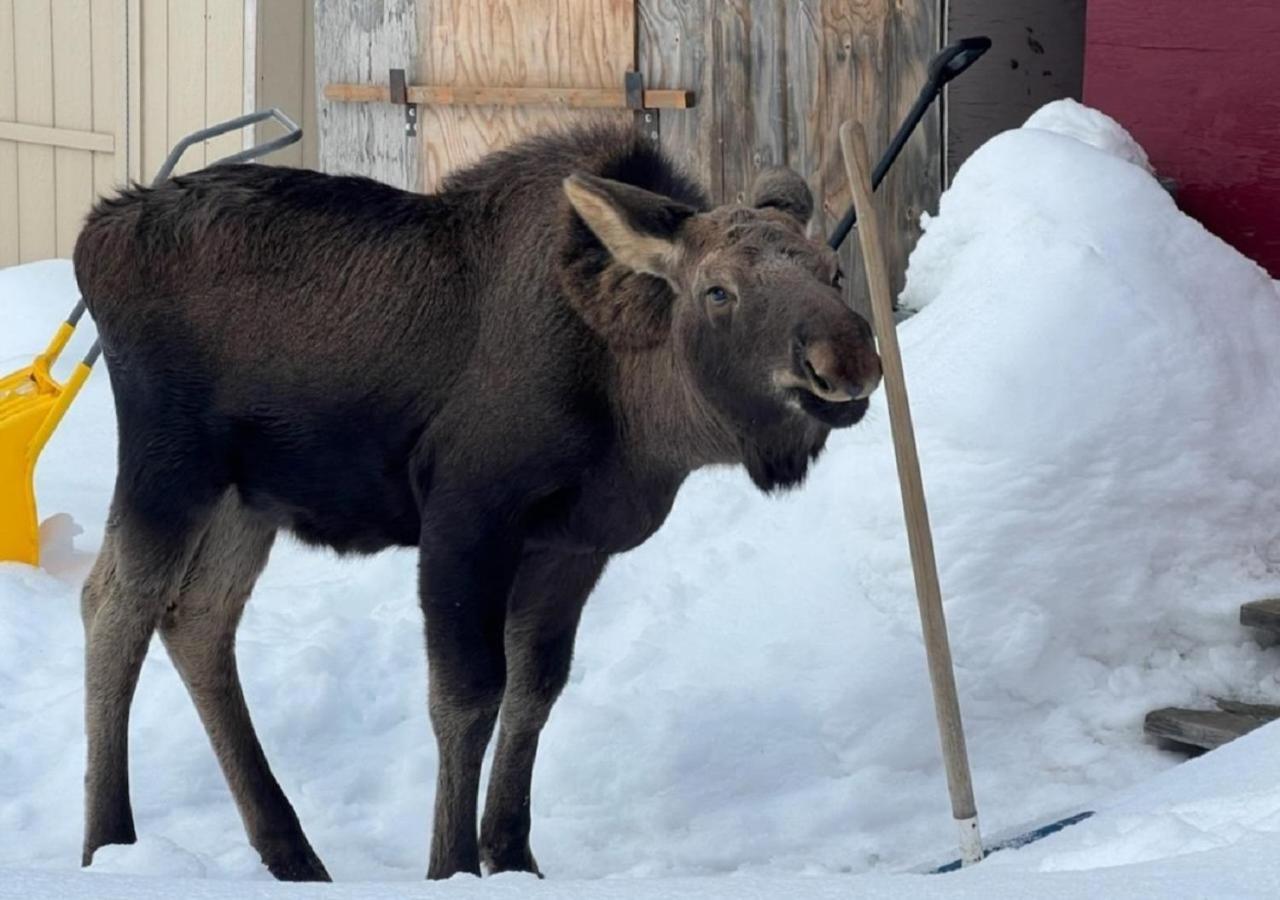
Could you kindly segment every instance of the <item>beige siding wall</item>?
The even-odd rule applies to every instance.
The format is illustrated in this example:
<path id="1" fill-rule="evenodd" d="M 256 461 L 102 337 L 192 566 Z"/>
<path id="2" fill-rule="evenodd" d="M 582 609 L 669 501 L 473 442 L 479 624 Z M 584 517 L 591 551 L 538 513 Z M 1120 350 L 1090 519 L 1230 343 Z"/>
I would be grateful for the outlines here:
<path id="1" fill-rule="evenodd" d="M 115 151 L 122 113 L 117 86 L 123 71 L 125 0 L 0 0 L 0 266 L 70 253 L 84 213 L 98 192 L 109 187 L 121 173 Z"/>
<path id="2" fill-rule="evenodd" d="M 96 197 L 127 179 L 149 182 L 175 142 L 193 130 L 240 115 L 248 108 L 278 105 L 305 126 L 308 144 L 277 154 L 277 162 L 314 166 L 314 64 L 310 25 L 311 0 L 0 0 L 0 266 L 70 254 L 84 216 Z M 196 169 L 244 147 L 255 136 L 240 131 L 188 149 L 177 171 Z"/>
<path id="3" fill-rule="evenodd" d="M 130 175 L 149 182 L 175 142 L 192 131 L 241 114 L 244 109 L 245 0 L 129 0 L 139 19 L 133 30 L 139 37 L 131 52 L 139 55 L 133 65 L 138 83 L 130 86 L 138 91 L 138 123 L 131 125 L 131 134 L 140 136 L 139 170 Z M 228 134 L 190 148 L 177 167 L 178 172 L 194 170 L 238 150 L 243 144 L 242 134 Z"/>

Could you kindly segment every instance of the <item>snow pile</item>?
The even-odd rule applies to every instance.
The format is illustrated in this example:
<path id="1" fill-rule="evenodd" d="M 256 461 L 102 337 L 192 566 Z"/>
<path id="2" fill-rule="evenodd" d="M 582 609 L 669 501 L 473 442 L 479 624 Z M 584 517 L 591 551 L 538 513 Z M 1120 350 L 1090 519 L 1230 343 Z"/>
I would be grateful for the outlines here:
<path id="1" fill-rule="evenodd" d="M 1145 151 L 1121 125 L 1101 111 L 1086 106 L 1070 98 L 1065 98 L 1046 105 L 1031 115 L 1022 127 L 1042 129 L 1070 136 L 1103 151 L 1135 164 L 1149 171 L 1153 170 Z"/>
<path id="2" fill-rule="evenodd" d="M 1275 701 L 1280 652 L 1261 650 L 1235 622 L 1239 603 L 1280 589 L 1280 456 L 1272 449 L 1280 410 L 1280 297 L 1263 272 L 1181 214 L 1111 124 L 1058 109 L 992 141 L 963 166 L 913 257 L 905 302 L 921 311 L 901 327 L 980 810 L 991 832 L 1085 804 L 1175 763 L 1141 739 L 1141 716 L 1152 707 L 1222 696 Z M 864 425 L 834 437 L 805 489 L 777 501 L 760 496 L 740 472 L 708 472 L 691 479 L 660 535 L 612 565 L 585 614 L 572 682 L 546 730 L 533 794 L 534 850 L 561 896 L 568 877 L 737 875 L 730 881 L 664 879 L 650 895 L 773 894 L 800 875 L 811 897 L 854 888 L 834 873 L 896 870 L 953 846 L 882 393 Z M 329 871 L 341 881 L 420 878 L 435 774 L 412 553 L 343 561 L 281 541 L 240 629 L 239 656 L 250 705 L 276 772 Z M 99 541 L 111 486 L 115 433 L 106 379 L 98 372 L 47 449 L 37 476 L 43 513 L 74 516 L 50 524 L 51 571 L 0 565 L 0 867 L 68 869 L 78 862 L 83 742 L 78 584 Z M 157 643 L 144 668 L 132 724 L 133 795 L 142 844 L 103 851 L 95 869 L 213 879 L 263 878 L 183 688 Z M 1021 865 L 1047 869 L 1040 894 L 1063 897 L 1082 887 L 1062 870 L 1120 864 L 1155 883 L 1165 877 L 1151 861 L 1208 845 L 1237 872 L 1258 872 L 1239 848 L 1274 829 L 1280 795 L 1251 787 L 1246 813 L 1233 814 L 1226 784 L 1181 818 L 1176 804 L 1076 826 L 1099 841 L 1095 853 L 1065 832 Z M 41 345 L 76 297 L 65 263 L 0 272 L 0 359 L 15 367 Z M 914 891 L 919 881 L 879 876 L 856 882 L 867 897 Z M 998 873 L 945 880 L 957 896 L 992 896 Z M 1277 750 L 1275 727 L 1241 745 L 1242 768 Z M 1092 893 L 1119 893 L 1124 877 L 1091 873 Z M 524 879 L 497 879 L 491 895 L 541 890 Z M 613 880 L 580 888 L 582 896 L 631 896 Z M 1105 854 L 1122 834 L 1138 834 L 1120 858 Z M 33 893 L 62 876 L 27 875 Z"/>

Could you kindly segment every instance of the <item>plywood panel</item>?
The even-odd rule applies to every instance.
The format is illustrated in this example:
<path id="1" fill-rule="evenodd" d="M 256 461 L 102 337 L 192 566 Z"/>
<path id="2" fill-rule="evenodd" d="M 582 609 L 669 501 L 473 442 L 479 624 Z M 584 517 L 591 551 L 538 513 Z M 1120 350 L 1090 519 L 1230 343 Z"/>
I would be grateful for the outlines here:
<path id="1" fill-rule="evenodd" d="M 798 0 L 787 12 L 785 41 L 786 63 L 786 163 L 805 177 L 816 199 L 822 192 L 822 176 L 820 165 L 824 147 L 831 136 L 821 132 L 825 119 L 821 114 L 826 74 L 823 59 L 822 0 Z M 810 223 L 811 233 L 824 236 L 834 224 L 819 204 Z"/>
<path id="2" fill-rule="evenodd" d="M 184 136 L 205 126 L 208 122 L 206 115 L 206 0 L 170 0 L 168 11 L 168 123 L 166 143 L 169 148 Z M 194 145 L 184 155 L 174 171 L 179 173 L 204 167 L 206 160 L 206 146 Z"/>
<path id="3" fill-rule="evenodd" d="M 205 59 L 206 63 L 204 107 L 206 125 L 212 125 L 242 115 L 244 103 L 244 0 L 207 0 L 207 21 L 205 37 Z M 206 162 L 213 162 L 238 151 L 243 146 L 244 134 L 238 131 L 214 138 L 207 143 L 205 150 Z M 266 0 L 263 6 L 275 6 L 282 0 Z"/>
<path id="4" fill-rule="evenodd" d="M 19 208 L 17 144 L 0 140 L 0 267 L 14 265 L 20 261 L 18 214 Z M 0 0 L 0 121 L 13 121 L 16 116 L 16 77 L 14 53 L 14 0 Z"/>
<path id="5" fill-rule="evenodd" d="M 50 126 L 54 124 L 53 106 L 52 47 L 52 28 L 50 4 L 41 0 L 14 0 L 13 18 L 16 83 L 16 117 L 19 122 Z M 20 257 L 23 262 L 57 256 L 54 148 L 21 143 L 17 148 L 18 170 L 18 218 L 20 230 Z"/>
<path id="6" fill-rule="evenodd" d="M 423 5 L 419 13 L 421 57 L 420 77 L 423 83 L 462 86 L 528 87 L 617 87 L 635 63 L 635 0 L 501 0 L 446 0 Z M 446 174 L 522 137 L 572 121 L 612 118 L 628 122 L 630 112 L 568 110 L 551 107 L 448 106 L 423 108 L 420 113 L 425 189 L 432 190 Z"/>
<path id="7" fill-rule="evenodd" d="M 388 69 L 395 67 L 404 68 L 412 79 L 418 52 L 418 17 L 414 0 L 384 0 L 380 4 L 352 3 L 347 0 L 315 0 L 315 77 L 318 86 L 333 83 L 386 82 Z M 357 172 L 412 191 L 422 189 L 421 143 L 405 139 L 402 111 L 388 104 L 343 103 L 319 100 L 318 123 L 320 133 L 319 166 L 326 172 Z"/>
<path id="8" fill-rule="evenodd" d="M 169 148 L 169 125 L 168 72 L 169 48 L 168 0 L 140 0 L 141 34 L 141 52 L 138 67 L 138 89 L 141 99 L 141 114 L 136 135 L 141 144 L 141 180 L 149 182 L 167 155 Z"/>
<path id="9" fill-rule="evenodd" d="M 118 87 L 119 75 L 122 70 L 126 48 L 122 40 L 122 12 L 125 4 L 119 0 L 91 0 L 91 61 L 92 127 L 95 132 L 116 134 L 116 151 L 123 157 L 127 152 L 127 137 L 120 129 L 120 111 Z M 95 153 L 93 157 L 93 192 L 96 197 L 108 192 L 116 181 L 118 159 L 112 154 Z"/>
<path id="10" fill-rule="evenodd" d="M 89 0 L 60 0 L 51 5 L 53 44 L 54 122 L 57 127 L 89 131 L 93 128 L 92 43 L 91 7 Z M 55 174 L 55 223 L 57 256 L 69 257 L 86 211 L 93 198 L 93 153 L 87 150 L 59 147 L 54 150 Z"/>

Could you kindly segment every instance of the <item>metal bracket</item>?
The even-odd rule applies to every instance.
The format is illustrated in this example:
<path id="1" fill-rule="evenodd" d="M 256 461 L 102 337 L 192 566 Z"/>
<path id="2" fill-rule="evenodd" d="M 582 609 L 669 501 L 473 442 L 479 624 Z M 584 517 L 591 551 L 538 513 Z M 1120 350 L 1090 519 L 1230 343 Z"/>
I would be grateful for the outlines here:
<path id="1" fill-rule="evenodd" d="M 635 127 L 641 135 L 655 142 L 660 140 L 658 110 L 644 108 L 644 86 L 643 77 L 640 72 L 630 70 L 625 73 L 624 83 L 626 106 L 633 111 Z"/>
<path id="2" fill-rule="evenodd" d="M 405 71 L 401 68 L 392 68 L 389 73 L 390 99 L 392 103 L 403 105 L 405 118 L 404 127 L 406 137 L 417 136 L 417 106 L 409 101 Z"/>

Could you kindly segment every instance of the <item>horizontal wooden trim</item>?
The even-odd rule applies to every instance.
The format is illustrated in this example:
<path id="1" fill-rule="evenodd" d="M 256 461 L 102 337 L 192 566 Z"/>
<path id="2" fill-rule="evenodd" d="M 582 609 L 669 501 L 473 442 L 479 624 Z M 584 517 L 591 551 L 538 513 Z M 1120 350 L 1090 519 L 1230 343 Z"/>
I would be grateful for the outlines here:
<path id="1" fill-rule="evenodd" d="M 409 103 L 428 105 L 484 105 L 507 106 L 547 105 L 574 108 L 627 108 L 626 95 L 624 88 L 593 89 L 589 88 L 428 86 L 410 85 L 407 89 Z M 343 102 L 390 102 L 390 86 L 370 84 L 329 84 L 324 87 L 324 96 L 327 100 Z M 643 108 L 685 109 L 695 106 L 694 91 L 667 89 L 645 89 L 643 93 Z"/>
<path id="2" fill-rule="evenodd" d="M 0 139 L 26 143 L 105 153 L 115 153 L 115 136 L 111 134 L 0 121 Z"/>

